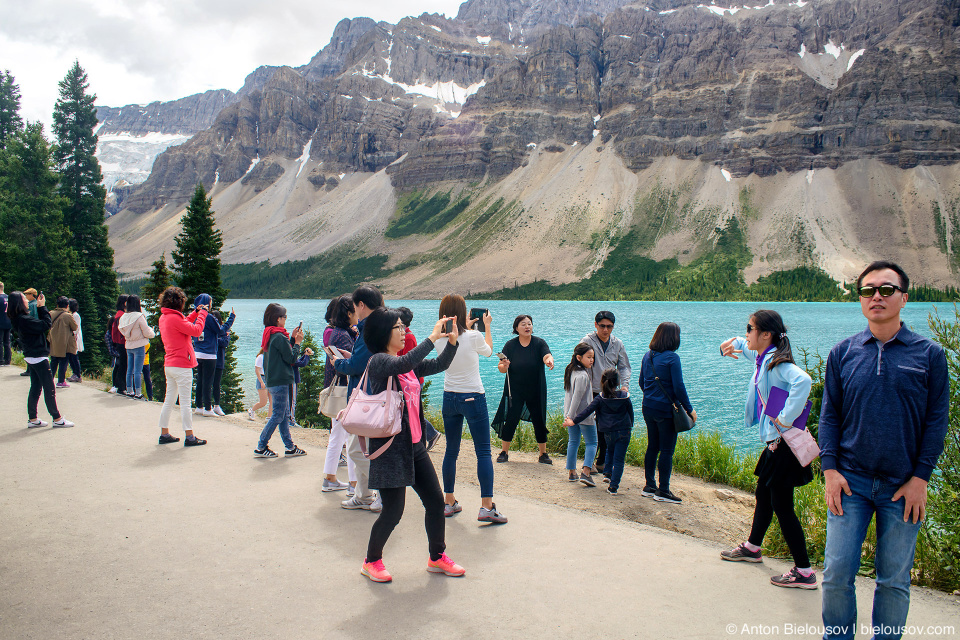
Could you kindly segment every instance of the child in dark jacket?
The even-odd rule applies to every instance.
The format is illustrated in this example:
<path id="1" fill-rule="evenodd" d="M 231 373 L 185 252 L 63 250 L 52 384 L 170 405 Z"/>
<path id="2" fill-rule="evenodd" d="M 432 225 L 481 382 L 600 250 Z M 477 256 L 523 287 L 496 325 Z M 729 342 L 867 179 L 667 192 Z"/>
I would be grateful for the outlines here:
<path id="1" fill-rule="evenodd" d="M 572 419 L 566 419 L 563 426 L 570 426 L 581 423 L 590 415 L 596 413 L 597 432 L 603 435 L 607 444 L 606 457 L 604 467 L 604 482 L 610 482 L 607 492 L 613 495 L 617 494 L 624 467 L 626 451 L 629 443 L 634 422 L 633 405 L 628 393 L 621 390 L 620 377 L 618 372 L 614 367 L 604 371 L 601 376 L 601 393 L 595 397 L 587 407 Z"/>

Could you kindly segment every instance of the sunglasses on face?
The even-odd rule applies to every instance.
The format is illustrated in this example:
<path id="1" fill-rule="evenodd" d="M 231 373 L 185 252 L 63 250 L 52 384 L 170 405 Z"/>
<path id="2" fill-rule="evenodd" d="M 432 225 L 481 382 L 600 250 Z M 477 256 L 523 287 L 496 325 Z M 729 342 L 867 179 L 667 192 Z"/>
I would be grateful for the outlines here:
<path id="1" fill-rule="evenodd" d="M 860 297 L 871 298 L 879 291 L 880 295 L 885 298 L 893 295 L 897 291 L 904 291 L 899 286 L 888 284 L 876 286 L 864 286 L 860 287 L 859 292 Z"/>
<path id="2" fill-rule="evenodd" d="M 750 324 L 748 323 L 746 326 L 746 334 L 748 334 L 752 332 L 755 328 Z"/>
<path id="3" fill-rule="evenodd" d="M 614 326 L 613 324 L 598 324 L 599 328 L 606 330 L 611 330 L 615 327 Z"/>

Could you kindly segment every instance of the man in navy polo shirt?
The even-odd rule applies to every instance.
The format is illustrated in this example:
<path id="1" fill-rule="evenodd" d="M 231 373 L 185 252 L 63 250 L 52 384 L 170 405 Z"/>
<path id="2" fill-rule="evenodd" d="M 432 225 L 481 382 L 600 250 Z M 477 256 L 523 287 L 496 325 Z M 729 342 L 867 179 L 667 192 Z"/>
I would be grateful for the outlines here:
<path id="1" fill-rule="evenodd" d="M 909 609 L 911 573 L 918 531 L 925 514 L 928 482 L 941 453 L 947 429 L 949 386 L 945 354 L 939 345 L 910 331 L 900 320 L 900 312 L 907 302 L 909 281 L 903 269 L 892 262 L 878 261 L 869 265 L 856 281 L 862 310 L 869 327 L 834 346 L 827 361 L 819 435 L 828 517 L 823 584 L 822 613 L 826 638 L 853 638 L 856 632 L 857 605 L 854 582 L 860 565 L 861 551 L 869 523 L 876 514 L 877 547 L 875 557 L 877 575 L 870 635 L 878 639 L 901 638 Z"/>

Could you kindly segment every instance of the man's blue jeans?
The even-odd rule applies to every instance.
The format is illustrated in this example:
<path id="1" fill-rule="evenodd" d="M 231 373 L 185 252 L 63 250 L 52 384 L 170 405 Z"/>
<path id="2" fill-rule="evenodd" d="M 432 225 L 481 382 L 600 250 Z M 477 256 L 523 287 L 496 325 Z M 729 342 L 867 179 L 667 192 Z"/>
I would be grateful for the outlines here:
<path id="1" fill-rule="evenodd" d="M 579 449 L 580 440 L 582 435 L 585 446 L 584 462 L 583 466 L 589 468 L 593 466 L 598 444 L 598 438 L 596 425 L 576 424 L 567 428 L 568 434 L 568 443 L 566 461 L 566 470 L 573 471 L 577 469 L 577 456 Z"/>
<path id="2" fill-rule="evenodd" d="M 877 575 L 872 614 L 873 637 L 879 640 L 900 639 L 909 608 L 911 573 L 920 523 L 904 522 L 905 499 L 890 500 L 900 487 L 880 478 L 840 469 L 853 495 L 841 494 L 842 517 L 828 513 L 822 593 L 822 617 L 826 631 L 824 638 L 853 639 L 856 631 L 857 615 L 855 580 L 860 566 L 861 550 L 871 518 L 876 514 L 877 546 L 875 560 Z"/>
<path id="3" fill-rule="evenodd" d="M 289 403 L 290 399 L 288 386 L 283 384 L 278 386 L 268 387 L 272 403 L 272 414 L 261 433 L 258 448 L 261 451 L 267 448 L 269 441 L 278 426 L 281 438 L 287 450 L 293 449 L 294 445 L 289 430 L 289 422 L 290 418 Z"/>
<path id="4" fill-rule="evenodd" d="M 447 444 L 442 464 L 442 474 L 445 493 L 454 494 L 456 474 L 456 466 L 461 444 L 464 417 L 466 418 L 473 442 L 477 458 L 477 472 L 482 498 L 493 497 L 493 470 L 491 454 L 490 425 L 485 393 L 462 393 L 445 391 L 443 395 L 442 413 Z"/>

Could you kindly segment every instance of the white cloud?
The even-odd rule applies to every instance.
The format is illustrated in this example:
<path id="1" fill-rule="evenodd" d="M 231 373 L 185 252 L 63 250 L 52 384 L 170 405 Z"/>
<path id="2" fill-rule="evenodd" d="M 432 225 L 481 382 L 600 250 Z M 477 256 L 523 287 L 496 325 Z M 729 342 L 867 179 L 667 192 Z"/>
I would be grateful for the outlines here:
<path id="1" fill-rule="evenodd" d="M 395 23 L 404 16 L 430 12 L 455 16 L 461 0 L 366 0 L 360 4 L 343 0 L 274 0 L 268 3 L 261 0 L 31 0 L 0 0 L 0 68 L 11 70 L 22 91 L 22 116 L 28 120 L 42 120 L 48 129 L 59 83 L 76 58 L 89 75 L 90 90 L 98 96 L 98 104 L 114 106 L 174 99 L 210 89 L 240 89 L 246 75 L 262 64 L 301 66 L 328 43 L 335 26 L 343 18 L 365 17 Z"/>

